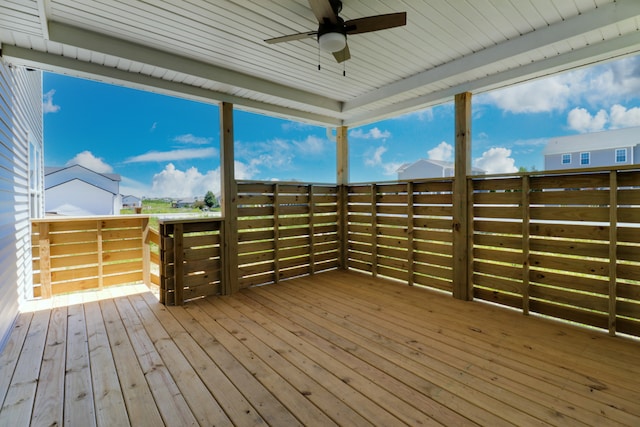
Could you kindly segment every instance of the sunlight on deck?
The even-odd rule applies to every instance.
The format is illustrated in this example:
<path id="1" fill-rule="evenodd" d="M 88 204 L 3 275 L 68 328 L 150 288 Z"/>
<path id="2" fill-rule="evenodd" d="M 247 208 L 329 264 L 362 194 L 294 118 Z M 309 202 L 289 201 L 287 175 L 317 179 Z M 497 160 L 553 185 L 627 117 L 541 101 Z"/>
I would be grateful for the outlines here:
<path id="1" fill-rule="evenodd" d="M 158 298 L 158 286 L 148 287 L 142 283 L 105 287 L 102 289 L 95 289 L 84 291 L 72 292 L 53 296 L 47 299 L 41 298 L 37 298 L 23 302 L 20 307 L 20 312 L 24 313 L 45 310 L 79 304 L 94 302 L 140 294 L 150 292 Z"/>

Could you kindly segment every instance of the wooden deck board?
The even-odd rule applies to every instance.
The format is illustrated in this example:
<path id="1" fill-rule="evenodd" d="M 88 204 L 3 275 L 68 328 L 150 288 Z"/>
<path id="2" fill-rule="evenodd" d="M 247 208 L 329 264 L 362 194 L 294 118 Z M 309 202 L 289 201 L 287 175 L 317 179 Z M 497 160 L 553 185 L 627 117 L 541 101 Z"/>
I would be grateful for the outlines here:
<path id="1" fill-rule="evenodd" d="M 640 424 L 640 342 L 522 314 L 482 303 L 457 301 L 448 296 L 352 273 L 336 271 L 241 291 L 230 297 L 210 297 L 178 307 L 161 306 L 152 292 L 124 287 L 67 296 L 20 315 L 0 359 L 0 425 L 180 425 L 557 425 L 632 426 Z"/>

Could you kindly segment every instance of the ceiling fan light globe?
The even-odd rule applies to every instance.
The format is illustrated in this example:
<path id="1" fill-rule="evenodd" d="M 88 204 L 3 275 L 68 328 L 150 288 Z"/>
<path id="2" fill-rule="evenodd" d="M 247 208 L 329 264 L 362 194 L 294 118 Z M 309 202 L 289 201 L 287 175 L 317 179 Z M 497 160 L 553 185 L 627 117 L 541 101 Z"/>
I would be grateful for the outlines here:
<path id="1" fill-rule="evenodd" d="M 341 51 L 345 48 L 346 44 L 346 37 L 344 34 L 337 32 L 329 32 L 323 34 L 319 36 L 318 40 L 320 48 L 323 51 L 332 53 Z"/>

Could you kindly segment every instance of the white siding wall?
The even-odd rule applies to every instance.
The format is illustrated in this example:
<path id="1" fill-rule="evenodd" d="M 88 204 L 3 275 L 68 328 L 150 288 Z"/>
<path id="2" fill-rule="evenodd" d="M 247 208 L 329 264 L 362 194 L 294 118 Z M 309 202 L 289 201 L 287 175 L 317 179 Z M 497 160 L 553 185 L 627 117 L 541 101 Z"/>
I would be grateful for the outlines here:
<path id="1" fill-rule="evenodd" d="M 32 278 L 28 178 L 29 166 L 28 162 L 29 140 L 42 147 L 43 136 L 42 113 L 42 74 L 38 71 L 29 71 L 23 68 L 12 68 L 0 58 L 0 253 L 0 350 L 4 345 L 8 334 L 18 312 L 20 299 L 30 297 Z"/>
<path id="2" fill-rule="evenodd" d="M 110 215 L 119 214 L 119 208 L 118 212 L 114 212 L 115 200 L 119 201 L 119 197 L 109 192 L 82 181 L 75 179 L 46 190 L 45 200 L 46 212 L 72 216 L 87 216 Z"/>

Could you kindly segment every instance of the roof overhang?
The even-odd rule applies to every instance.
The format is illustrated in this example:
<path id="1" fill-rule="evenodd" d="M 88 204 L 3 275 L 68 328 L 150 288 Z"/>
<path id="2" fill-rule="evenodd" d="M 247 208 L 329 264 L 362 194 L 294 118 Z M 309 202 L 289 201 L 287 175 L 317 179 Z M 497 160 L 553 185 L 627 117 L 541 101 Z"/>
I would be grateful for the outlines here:
<path id="1" fill-rule="evenodd" d="M 247 110 L 333 127 L 344 125 L 353 127 L 450 101 L 457 92 L 479 93 L 640 52 L 640 2 L 633 0 L 550 0 L 544 10 L 536 0 L 521 0 L 518 11 L 497 0 L 487 0 L 480 11 L 468 4 L 455 8 L 445 2 L 434 5 L 415 0 L 388 2 L 373 0 L 366 3 L 345 0 L 342 14 L 345 18 L 407 10 L 408 26 L 350 37 L 352 60 L 346 62 L 346 78 L 342 74 L 342 66 L 334 63 L 331 57 L 320 57 L 314 40 L 268 45 L 262 41 L 269 37 L 312 28 L 318 23 L 305 0 L 293 0 L 268 3 L 252 0 L 162 6 L 139 1 L 106 2 L 95 8 L 70 0 L 36 0 L 29 6 L 13 0 L 0 11 L 0 40 L 4 59 L 10 63 L 209 102 L 228 102 Z"/>

